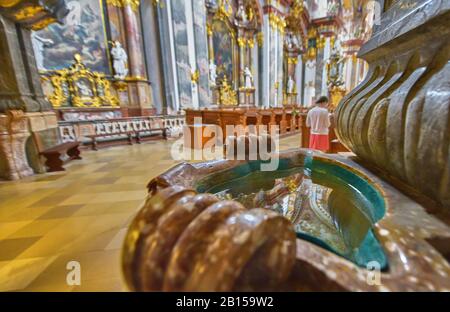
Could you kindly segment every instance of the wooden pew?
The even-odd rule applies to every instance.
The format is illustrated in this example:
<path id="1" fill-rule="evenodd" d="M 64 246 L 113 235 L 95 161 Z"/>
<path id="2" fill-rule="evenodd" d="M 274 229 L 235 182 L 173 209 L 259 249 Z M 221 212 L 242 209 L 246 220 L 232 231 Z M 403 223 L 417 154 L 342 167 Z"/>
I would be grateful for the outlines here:
<path id="1" fill-rule="evenodd" d="M 63 165 L 67 160 L 63 160 L 64 154 L 69 156 L 68 160 L 81 159 L 80 155 L 79 146 L 79 142 L 66 142 L 68 143 L 63 143 L 44 150 L 39 153 L 47 159 L 45 163 L 48 172 L 65 171 Z"/>

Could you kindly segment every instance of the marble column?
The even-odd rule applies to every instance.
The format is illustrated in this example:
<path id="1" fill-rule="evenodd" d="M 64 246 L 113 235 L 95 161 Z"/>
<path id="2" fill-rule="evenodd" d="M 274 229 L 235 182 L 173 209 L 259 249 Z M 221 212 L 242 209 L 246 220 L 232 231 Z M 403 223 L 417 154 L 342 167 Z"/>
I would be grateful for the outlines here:
<path id="1" fill-rule="evenodd" d="M 191 71 L 191 75 L 195 73 L 197 70 L 200 71 L 197 65 L 196 58 L 197 60 L 196 51 L 194 33 L 194 22 L 192 1 L 185 1 L 184 6 L 185 4 L 186 26 L 186 30 L 188 50 L 188 54 L 189 66 Z M 192 107 L 198 110 L 199 106 L 199 90 L 198 85 L 199 79 L 195 82 L 191 80 L 191 93 Z"/>
<path id="2" fill-rule="evenodd" d="M 130 77 L 127 78 L 128 84 L 128 91 L 130 98 L 130 105 L 127 112 L 129 116 L 151 115 L 154 114 L 154 110 L 152 102 L 151 88 L 146 76 L 144 53 L 139 20 L 139 11 L 128 2 L 123 6 L 123 15 L 127 41 L 129 68 Z"/>
<path id="3" fill-rule="evenodd" d="M 277 33 L 277 80 L 278 84 L 277 95 L 277 106 L 281 107 L 282 105 L 283 107 L 283 94 L 285 89 L 283 73 L 284 51 L 283 52 L 284 34 L 284 28 L 280 28 L 280 25 L 276 31 Z"/>
<path id="4" fill-rule="evenodd" d="M 67 12 L 64 2 L 58 1 L 41 8 L 44 15 L 40 17 L 36 16 L 28 16 L 24 19 L 17 20 L 18 12 L 30 3 L 17 2 L 5 8 L 0 2 L 0 179 L 19 179 L 31 175 L 35 172 L 40 172 L 44 171 L 43 165 L 40 160 L 39 153 L 43 147 L 48 147 L 58 144 L 57 137 L 57 119 L 50 104 L 44 97 L 36 64 L 31 41 L 31 33 L 30 28 L 40 29 L 48 25 L 47 20 L 55 21 L 59 17 L 63 17 Z M 45 142 L 46 146 L 39 142 Z"/>
<path id="5" fill-rule="evenodd" d="M 360 62 L 357 57 L 357 52 L 359 51 L 362 42 L 359 39 L 356 43 L 355 40 L 351 40 L 343 43 L 343 48 L 345 59 L 344 70 L 345 76 L 344 78 L 346 91 L 349 92 L 358 84 L 359 80 L 359 69 L 360 71 L 359 62 Z"/>
<path id="6" fill-rule="evenodd" d="M 244 36 L 244 30 L 242 29 L 238 29 L 238 38 L 237 40 L 239 52 L 239 84 L 237 87 L 236 85 L 237 89 L 245 87 L 244 70 L 247 65 L 246 60 L 246 39 Z"/>
<path id="7" fill-rule="evenodd" d="M 162 60 L 165 88 L 164 90 L 167 103 L 167 114 L 175 114 L 179 111 L 180 107 L 178 85 L 178 81 L 175 52 L 175 45 L 173 35 L 173 28 L 171 10 L 171 3 L 169 2 L 163 7 L 157 5 L 158 27 L 161 40 L 161 48 L 164 54 Z"/>
<path id="8" fill-rule="evenodd" d="M 325 44 L 326 40 L 325 37 L 321 36 L 317 38 L 317 51 L 316 58 L 315 79 L 315 92 L 316 96 L 319 96 L 323 94 L 325 90 L 322 90 L 323 73 L 325 60 Z"/>
<path id="9" fill-rule="evenodd" d="M 0 178 L 13 180 L 32 175 L 33 171 L 27 161 L 25 146 L 31 134 L 26 114 L 41 115 L 41 111 L 52 109 L 42 96 L 42 87 L 34 81 L 37 73 L 31 41 L 30 31 L 18 28 L 15 23 L 0 15 L 0 130 Z M 35 71 L 34 76 L 29 76 L 31 71 Z"/>
<path id="10" fill-rule="evenodd" d="M 262 101 L 261 106 L 266 107 L 270 107 L 271 95 L 272 87 L 270 73 L 271 69 L 270 50 L 270 46 L 271 36 L 269 20 L 269 15 L 265 14 L 263 17 L 263 31 L 264 37 L 260 40 L 259 44 L 262 45 L 262 64 L 261 68 L 262 82 L 262 89 L 261 94 Z"/>
<path id="11" fill-rule="evenodd" d="M 167 114 L 167 100 L 164 94 L 164 81 L 163 58 L 161 54 L 162 49 L 160 31 L 154 31 L 159 29 L 158 12 L 159 7 L 150 2 L 146 1 L 141 3 L 141 13 L 143 24 L 142 31 L 143 29 L 144 47 L 147 62 L 146 64 L 148 76 L 148 80 L 150 81 L 152 88 L 153 103 L 157 114 Z"/>
<path id="12" fill-rule="evenodd" d="M 209 71 L 208 46 L 207 36 L 206 15 L 206 11 L 205 2 L 202 0 L 192 0 L 193 12 L 194 34 L 195 39 L 196 63 L 200 73 L 199 80 L 197 84 L 198 88 L 199 102 L 199 107 L 206 107 L 211 105 L 212 101 L 210 86 Z"/>
<path id="13" fill-rule="evenodd" d="M 322 78 L 321 95 L 325 95 L 329 96 L 328 93 L 328 81 L 327 83 L 328 77 L 327 67 L 326 65 L 330 57 L 331 51 L 331 39 L 330 37 L 326 37 L 325 42 L 324 53 L 323 60 L 322 65 L 323 63 L 322 72 Z"/>
<path id="14" fill-rule="evenodd" d="M 315 59 L 311 60 L 306 60 L 305 65 L 305 76 L 304 80 L 305 82 L 304 93 L 303 106 L 308 107 L 312 105 L 317 93 L 315 88 L 316 68 L 316 64 Z"/>
<path id="15" fill-rule="evenodd" d="M 304 65 L 301 54 L 299 54 L 297 60 L 298 60 L 298 64 L 296 67 L 296 77 L 297 95 L 297 104 L 301 104 L 303 100 L 304 84 Z"/>
<path id="16" fill-rule="evenodd" d="M 33 49 L 21 51 L 24 44 L 24 40 L 29 40 L 31 45 L 31 40 L 29 32 L 22 32 L 17 30 L 15 23 L 0 15 L 0 69 L 0 112 L 3 113 L 10 109 L 20 109 L 32 112 L 36 112 L 41 110 L 40 102 L 35 100 L 35 95 L 32 91 L 32 85 L 29 84 L 33 77 L 27 77 L 27 67 L 34 65 L 25 63 L 29 61 L 28 53 L 33 53 Z"/>

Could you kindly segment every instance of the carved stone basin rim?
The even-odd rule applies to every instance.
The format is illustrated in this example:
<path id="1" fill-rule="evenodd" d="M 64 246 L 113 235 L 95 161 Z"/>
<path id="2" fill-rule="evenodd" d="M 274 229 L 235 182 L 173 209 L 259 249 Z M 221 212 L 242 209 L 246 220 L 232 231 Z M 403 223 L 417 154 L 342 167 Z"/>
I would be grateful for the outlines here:
<path id="1" fill-rule="evenodd" d="M 450 246 L 450 228 L 445 224 L 430 214 L 420 205 L 401 193 L 388 183 L 382 180 L 352 160 L 338 155 L 327 155 L 319 153 L 313 156 L 315 160 L 332 163 L 352 172 L 365 180 L 376 188 L 384 198 L 386 211 L 385 216 L 373 226 L 374 235 L 380 242 L 386 253 L 389 264 L 389 271 L 381 273 L 381 283 L 371 283 L 368 279 L 370 275 L 368 271 L 337 255 L 307 241 L 297 239 L 297 260 L 294 270 L 291 275 L 294 280 L 289 282 L 288 290 L 336 290 L 367 291 L 450 290 L 450 267 L 445 257 L 446 251 L 444 246 Z M 216 161 L 190 164 L 182 163 L 151 180 L 148 186 L 150 193 L 154 193 L 163 188 L 173 185 L 180 185 L 194 190 L 200 180 L 213 173 L 227 170 L 246 163 L 246 161 L 224 160 Z M 307 151 L 301 148 L 280 153 L 280 160 L 287 159 L 302 166 Z M 304 276 L 315 276 L 313 279 Z"/>

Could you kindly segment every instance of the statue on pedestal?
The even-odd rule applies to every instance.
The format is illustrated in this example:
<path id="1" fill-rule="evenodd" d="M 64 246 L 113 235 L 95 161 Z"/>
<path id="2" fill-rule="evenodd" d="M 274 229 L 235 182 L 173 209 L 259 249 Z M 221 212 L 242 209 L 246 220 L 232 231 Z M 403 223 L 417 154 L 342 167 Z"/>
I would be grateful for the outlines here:
<path id="1" fill-rule="evenodd" d="M 113 63 L 114 71 L 115 73 L 114 78 L 122 80 L 128 75 L 128 70 L 127 65 L 128 57 L 126 52 L 122 47 L 120 42 L 118 41 L 114 41 L 113 44 L 111 51 L 111 55 L 113 58 Z"/>
<path id="2" fill-rule="evenodd" d="M 217 67 L 214 62 L 215 61 L 211 59 L 210 61 L 209 68 L 210 78 L 211 84 L 212 86 L 216 86 L 217 76 Z"/>
<path id="3" fill-rule="evenodd" d="M 301 48 L 297 37 L 296 36 L 296 35 L 291 32 L 290 32 L 286 34 L 285 44 L 288 50 L 294 50 L 299 49 Z"/>
<path id="4" fill-rule="evenodd" d="M 236 13 L 235 19 L 237 27 L 238 26 L 242 26 L 240 27 L 247 26 L 249 22 L 248 17 L 243 4 L 240 4 Z"/>
<path id="5" fill-rule="evenodd" d="M 329 87 L 338 87 L 344 84 L 344 82 L 342 78 L 343 74 L 343 71 L 344 59 L 339 53 L 336 48 L 333 48 L 331 55 L 327 63 L 328 81 Z"/>
<path id="6" fill-rule="evenodd" d="M 295 82 L 292 77 L 293 76 L 289 76 L 288 78 L 287 87 L 287 94 L 293 94 L 295 91 Z"/>
<path id="7" fill-rule="evenodd" d="M 248 66 L 246 66 L 244 70 L 244 79 L 245 83 L 244 85 L 246 89 L 250 89 L 253 88 L 253 76 Z"/>

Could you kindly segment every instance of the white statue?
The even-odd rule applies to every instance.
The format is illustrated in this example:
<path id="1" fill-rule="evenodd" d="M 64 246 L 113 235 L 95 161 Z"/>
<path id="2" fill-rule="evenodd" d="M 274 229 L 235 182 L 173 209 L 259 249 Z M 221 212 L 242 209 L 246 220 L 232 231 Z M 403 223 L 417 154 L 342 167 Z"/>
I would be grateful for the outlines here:
<path id="1" fill-rule="evenodd" d="M 45 70 L 44 63 L 44 48 L 54 44 L 54 42 L 50 39 L 46 39 L 41 37 L 37 35 L 37 33 L 33 31 L 31 36 L 32 40 L 32 44 L 35 56 L 36 62 L 36 63 L 38 70 L 43 71 Z"/>
<path id="2" fill-rule="evenodd" d="M 296 35 L 292 33 L 288 33 L 286 37 L 286 45 L 289 50 L 295 49 L 299 49 L 300 47 L 300 45 L 298 39 Z"/>
<path id="3" fill-rule="evenodd" d="M 211 58 L 209 66 L 210 76 L 211 83 L 214 87 L 216 85 L 217 75 L 217 67 L 212 59 Z"/>
<path id="4" fill-rule="evenodd" d="M 295 90 L 295 82 L 291 76 L 289 76 L 287 84 L 287 93 L 289 94 L 293 94 Z"/>
<path id="5" fill-rule="evenodd" d="M 331 52 L 330 58 L 327 61 L 327 66 L 328 84 L 331 86 L 340 86 L 344 84 L 343 77 L 343 68 L 345 59 L 341 56 L 337 48 L 338 47 L 334 47 Z"/>
<path id="6" fill-rule="evenodd" d="M 247 25 L 249 21 L 248 22 L 248 17 L 246 12 L 244 6 L 241 4 L 238 9 L 236 13 L 236 20 L 239 26 L 245 26 Z"/>
<path id="7" fill-rule="evenodd" d="M 128 57 L 126 52 L 122 47 L 119 41 L 115 41 L 111 50 L 111 54 L 113 58 L 113 65 L 115 73 L 115 74 L 114 78 L 123 80 L 128 74 L 128 70 L 127 65 Z"/>
<path id="8" fill-rule="evenodd" d="M 245 84 L 245 88 L 249 89 L 253 88 L 253 76 L 249 68 L 246 66 L 244 70 Z"/>

